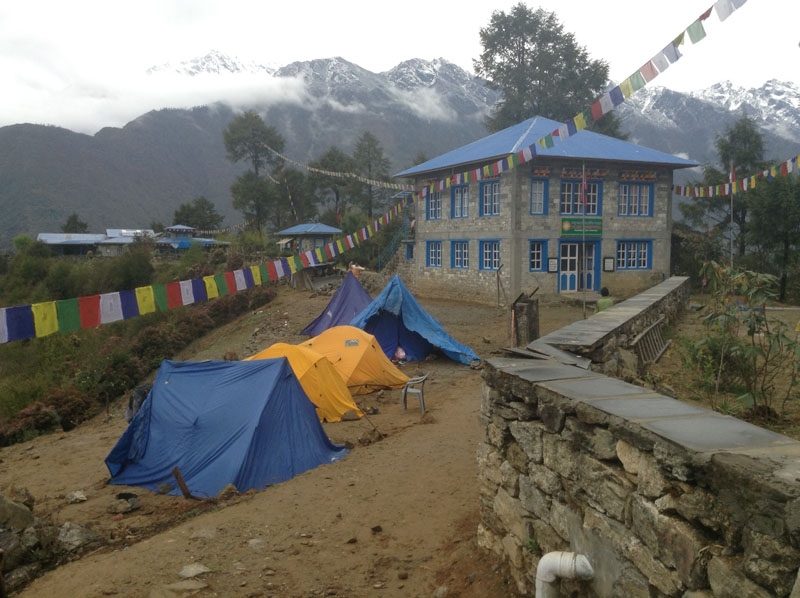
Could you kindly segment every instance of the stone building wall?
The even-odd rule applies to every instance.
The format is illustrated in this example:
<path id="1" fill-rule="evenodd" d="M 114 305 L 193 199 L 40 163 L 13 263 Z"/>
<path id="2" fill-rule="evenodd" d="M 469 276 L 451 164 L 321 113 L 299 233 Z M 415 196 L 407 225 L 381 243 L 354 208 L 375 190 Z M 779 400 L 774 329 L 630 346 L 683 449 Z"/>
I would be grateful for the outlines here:
<path id="1" fill-rule="evenodd" d="M 800 443 L 780 435 L 590 370 L 537 359 L 494 359 L 485 363 L 481 415 L 485 433 L 477 451 L 481 502 L 480 545 L 506 558 L 520 591 L 532 596 L 537 562 L 547 552 L 565 550 L 587 555 L 595 573 L 593 581 L 561 581 L 561 596 L 596 598 L 669 598 L 800 597 L 800 585 L 797 581 L 800 554 Z"/>

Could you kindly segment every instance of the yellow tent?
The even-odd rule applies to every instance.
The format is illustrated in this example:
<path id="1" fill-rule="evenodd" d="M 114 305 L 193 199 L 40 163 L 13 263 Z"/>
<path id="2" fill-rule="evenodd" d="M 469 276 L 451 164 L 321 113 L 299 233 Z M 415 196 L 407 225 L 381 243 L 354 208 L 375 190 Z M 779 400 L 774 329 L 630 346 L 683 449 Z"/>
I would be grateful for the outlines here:
<path id="1" fill-rule="evenodd" d="M 244 360 L 269 359 L 279 357 L 286 357 L 294 373 L 309 399 L 314 403 L 320 421 L 336 422 L 341 421 L 342 414 L 353 409 L 360 418 L 364 414 L 358 407 L 351 396 L 350 392 L 333 366 L 324 356 L 308 348 L 284 343 L 275 343 L 266 349 Z"/>
<path id="2" fill-rule="evenodd" d="M 407 376 L 396 367 L 386 356 L 374 336 L 358 328 L 350 326 L 334 326 L 300 345 L 326 356 L 338 372 L 353 395 L 369 393 L 382 388 L 402 388 L 408 380 Z"/>

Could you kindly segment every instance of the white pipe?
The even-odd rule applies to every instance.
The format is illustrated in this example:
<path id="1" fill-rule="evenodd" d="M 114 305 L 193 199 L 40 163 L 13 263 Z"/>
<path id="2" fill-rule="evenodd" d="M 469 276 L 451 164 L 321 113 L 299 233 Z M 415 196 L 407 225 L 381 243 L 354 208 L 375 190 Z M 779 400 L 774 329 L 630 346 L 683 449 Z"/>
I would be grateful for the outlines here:
<path id="1" fill-rule="evenodd" d="M 586 556 L 570 552 L 555 551 L 545 554 L 540 560 L 537 566 L 535 598 L 558 598 L 559 592 L 558 581 L 561 578 L 587 580 L 594 578 L 594 571 Z"/>

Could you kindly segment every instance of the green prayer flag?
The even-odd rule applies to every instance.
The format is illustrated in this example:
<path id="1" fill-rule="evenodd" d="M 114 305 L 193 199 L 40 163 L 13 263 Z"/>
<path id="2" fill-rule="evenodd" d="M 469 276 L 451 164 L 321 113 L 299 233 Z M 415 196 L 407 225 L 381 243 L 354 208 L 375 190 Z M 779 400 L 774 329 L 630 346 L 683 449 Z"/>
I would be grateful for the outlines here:
<path id="1" fill-rule="evenodd" d="M 169 307 L 167 297 L 166 289 L 165 285 L 161 284 L 153 284 L 152 287 L 154 295 L 155 302 L 157 307 L 160 311 L 168 311 Z"/>
<path id="2" fill-rule="evenodd" d="M 224 296 L 230 293 L 227 284 L 224 274 L 217 274 L 213 276 L 217 286 L 218 292 L 220 296 Z"/>
<path id="3" fill-rule="evenodd" d="M 56 305 L 58 326 L 59 332 L 63 333 L 75 331 L 81 329 L 81 324 L 78 299 L 73 297 L 73 299 L 57 300 Z"/>

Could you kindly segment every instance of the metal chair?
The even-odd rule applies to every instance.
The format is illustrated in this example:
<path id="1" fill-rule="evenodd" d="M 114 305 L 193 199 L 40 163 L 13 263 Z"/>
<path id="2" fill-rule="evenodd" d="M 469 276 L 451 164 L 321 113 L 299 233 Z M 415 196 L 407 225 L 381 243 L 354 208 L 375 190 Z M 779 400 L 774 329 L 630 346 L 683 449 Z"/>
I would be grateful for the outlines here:
<path id="1" fill-rule="evenodd" d="M 425 413 L 425 409 L 423 393 L 424 383 L 428 375 L 427 373 L 418 377 L 410 378 L 404 387 L 401 394 L 402 396 L 402 401 L 403 409 L 406 410 L 407 406 L 407 395 L 412 394 L 418 397 L 420 405 L 421 413 Z"/>

